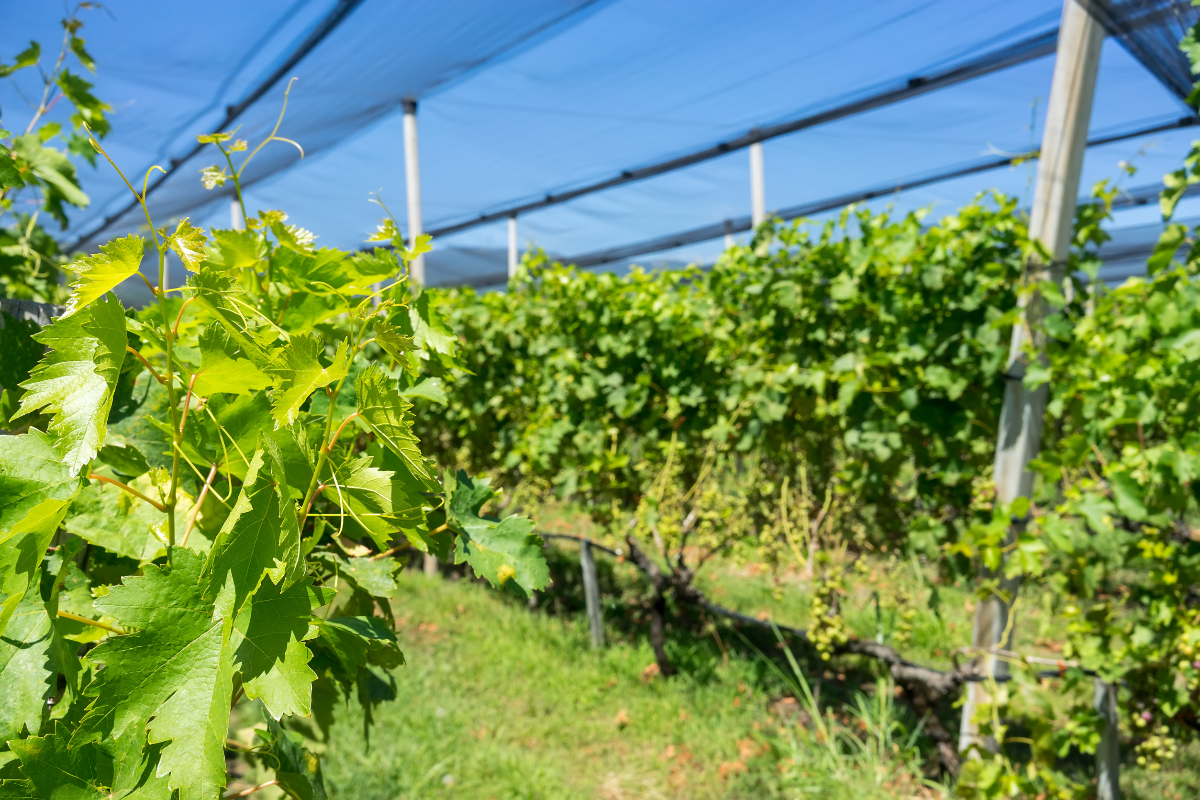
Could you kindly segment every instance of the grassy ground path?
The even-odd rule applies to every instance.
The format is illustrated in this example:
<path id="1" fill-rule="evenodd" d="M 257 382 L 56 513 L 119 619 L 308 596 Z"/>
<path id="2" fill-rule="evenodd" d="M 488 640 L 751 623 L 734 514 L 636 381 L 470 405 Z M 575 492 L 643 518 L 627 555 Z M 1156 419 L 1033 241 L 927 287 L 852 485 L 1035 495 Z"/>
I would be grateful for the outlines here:
<path id="1" fill-rule="evenodd" d="M 393 605 L 408 666 L 397 670 L 398 700 L 380 706 L 368 749 L 361 732 L 361 717 L 346 713 L 331 738 L 324 762 L 330 788 L 339 796 L 370 800 L 440 796 L 470 798 L 676 798 L 765 797 L 777 795 L 779 746 L 788 743 L 768 705 L 774 698 L 762 688 L 761 663 L 732 657 L 706 678 L 643 679 L 643 670 L 654 662 L 649 647 L 618 643 L 597 654 L 590 649 L 584 623 L 532 614 L 477 585 L 406 575 Z M 847 797 L 870 797 L 869 787 L 847 787 Z"/>
<path id="2" fill-rule="evenodd" d="M 832 767 L 795 743 L 786 696 L 794 690 L 747 648 L 720 648 L 691 645 L 690 668 L 668 682 L 647 673 L 654 657 L 641 637 L 610 631 L 617 640 L 598 653 L 591 649 L 583 615 L 534 613 L 479 584 L 403 573 L 393 603 L 399 638 L 409 664 L 395 671 L 397 700 L 379 704 L 367 744 L 358 707 L 343 710 L 322 755 L 327 784 L 333 797 L 378 800 L 438 797 L 490 800 L 569 798 L 620 800 L 639 798 L 841 798 L 938 797 L 885 759 L 869 758 Z M 1176 764 L 1154 775 L 1127 764 L 1122 772 L 1123 793 L 1138 800 L 1161 797 L 1176 800 L 1200 795 L 1200 746 L 1184 747 Z M 806 617 L 806 599 L 791 591 L 781 598 L 753 578 L 725 575 L 714 586 L 722 600 L 752 614 L 757 608 L 790 622 Z M 945 654 L 947 632 L 918 623 L 913 648 L 935 658 Z M 968 618 L 957 591 L 946 592 L 948 623 L 966 624 Z M 842 682 L 841 703 L 848 700 L 861 675 Z M 874 627 L 873 615 L 863 610 L 854 627 Z M 857 721 L 843 714 L 841 719 L 857 733 Z"/>

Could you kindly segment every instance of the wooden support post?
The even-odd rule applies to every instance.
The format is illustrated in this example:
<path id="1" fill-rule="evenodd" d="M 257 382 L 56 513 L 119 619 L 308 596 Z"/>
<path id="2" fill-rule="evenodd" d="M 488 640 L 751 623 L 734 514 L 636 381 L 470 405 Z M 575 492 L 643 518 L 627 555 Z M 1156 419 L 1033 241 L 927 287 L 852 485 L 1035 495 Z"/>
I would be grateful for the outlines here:
<path id="1" fill-rule="evenodd" d="M 1026 265 L 1026 279 L 1032 282 L 1063 281 L 1069 250 L 1076 202 L 1104 30 L 1078 0 L 1065 0 L 1038 170 L 1029 234 L 1044 245 L 1052 260 L 1049 265 L 1035 258 Z M 1023 383 L 1027 360 L 1023 352 L 1029 334 L 1046 314 L 1046 303 L 1035 294 L 1022 302 L 1025 323 L 1013 327 L 993 476 L 997 503 L 1008 505 L 1020 497 L 1030 497 L 1033 479 L 1027 464 L 1038 454 L 1048 391 L 1046 384 L 1028 391 Z M 972 647 L 983 649 L 1009 649 L 1009 641 L 1001 641 L 1006 630 L 1011 635 L 1009 612 L 1020 582 L 1000 579 L 999 593 L 977 603 Z M 976 743 L 994 751 L 995 741 L 980 741 L 973 719 L 977 705 L 986 698 L 987 684 L 970 682 L 962 711 L 960 751 Z M 976 662 L 986 671 L 999 676 L 1007 672 L 1006 662 L 986 655 Z M 1025 520 L 1015 520 L 1009 537 L 1015 537 Z"/>
<path id="2" fill-rule="evenodd" d="M 416 118 L 417 102 L 414 98 L 408 98 L 403 101 L 403 122 L 408 220 L 408 240 L 410 247 L 423 232 L 417 122 Z M 426 282 L 424 255 L 420 255 L 411 263 L 411 274 L 414 281 L 423 286 Z"/>
<path id="3" fill-rule="evenodd" d="M 755 228 L 766 219 L 765 182 L 764 175 L 763 147 L 761 142 L 755 142 L 749 146 L 751 189 L 752 223 Z"/>
<path id="4" fill-rule="evenodd" d="M 589 541 L 583 540 L 580 544 L 580 560 L 587 613 L 589 621 L 592 643 L 594 648 L 602 648 L 604 644 L 604 633 L 597 573 L 594 559 Z"/>
<path id="5" fill-rule="evenodd" d="M 439 563 L 437 557 L 425 552 L 423 560 L 423 571 L 426 576 L 431 577 L 435 577 L 439 575 Z"/>
<path id="6" fill-rule="evenodd" d="M 245 231 L 245 221 L 242 212 L 241 205 L 235 195 L 230 202 L 230 209 L 231 229 L 238 231 Z"/>
<path id="7" fill-rule="evenodd" d="M 508 276 L 511 280 L 516 274 L 519 261 L 518 230 L 517 214 L 511 214 L 508 219 Z"/>
<path id="8" fill-rule="evenodd" d="M 1119 725 L 1117 706 L 1117 687 L 1098 678 L 1095 681 L 1094 708 L 1105 721 L 1105 727 L 1096 751 L 1097 800 L 1120 800 L 1119 774 L 1120 762 Z"/>

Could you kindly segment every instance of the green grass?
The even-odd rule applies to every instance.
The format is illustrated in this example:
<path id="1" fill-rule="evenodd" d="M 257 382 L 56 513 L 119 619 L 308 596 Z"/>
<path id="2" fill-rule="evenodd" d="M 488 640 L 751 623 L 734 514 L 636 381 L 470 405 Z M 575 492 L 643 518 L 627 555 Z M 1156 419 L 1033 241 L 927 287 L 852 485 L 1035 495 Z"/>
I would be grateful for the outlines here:
<path id="1" fill-rule="evenodd" d="M 791 714 L 805 699 L 770 633 L 745 627 L 744 639 L 718 619 L 669 623 L 668 653 L 682 673 L 668 681 L 643 674 L 654 660 L 647 642 L 641 580 L 632 566 L 602 555 L 598 559 L 609 645 L 599 653 L 590 648 L 579 583 L 577 547 L 564 543 L 547 551 L 555 583 L 536 611 L 469 580 L 441 580 L 405 572 L 392 604 L 408 665 L 395 671 L 397 700 L 379 705 L 367 739 L 357 704 L 343 710 L 328 742 L 318 745 L 331 795 L 365 800 L 436 797 L 457 798 L 808 798 L 940 797 L 942 793 L 920 784 L 918 767 L 929 757 L 928 742 L 897 759 L 891 741 L 904 741 L 917 722 L 902 706 L 867 720 L 871 730 L 890 729 L 887 747 L 863 732 L 854 707 L 877 707 L 879 695 L 868 702 L 859 689 L 875 689 L 872 664 L 846 658 L 824 666 L 799 649 L 796 654 L 838 733 L 835 755 Z M 912 639 L 898 648 L 913 660 L 948 667 L 952 650 L 968 643 L 974 598 L 962 588 L 938 586 L 938 614 L 930 608 L 930 574 L 919 582 L 911 565 L 873 558 L 866 574 L 855 579 L 842 611 L 859 637 L 895 637 L 894 599 L 897 587 L 905 588 L 917 609 Z M 713 600 L 742 612 L 801 627 L 808 623 L 808 585 L 793 576 L 776 577 L 753 565 L 718 562 L 699 581 Z M 1157 774 L 1126 765 L 1122 769 L 1123 794 L 1133 799 L 1200 797 L 1200 745 L 1191 745 Z M 1020 607 L 1015 650 L 1052 655 L 1063 632 L 1048 624 L 1035 596 L 1024 596 Z M 957 712 L 946 705 L 942 722 L 953 729 Z M 876 616 L 872 590 L 883 598 L 881 617 Z M 780 706 L 779 700 L 793 696 L 801 703 Z M 263 800 L 277 800 L 275 790 L 267 789 Z"/>
<path id="2" fill-rule="evenodd" d="M 324 759 L 327 784 L 335 795 L 363 800 L 428 797 L 493 798 L 715 798 L 813 796 L 805 788 L 833 797 L 889 797 L 893 794 L 876 784 L 896 779 L 886 764 L 878 775 L 855 772 L 838 777 L 816 765 L 785 780 L 779 766 L 788 767 L 793 731 L 769 710 L 787 687 L 758 657 L 734 655 L 712 666 L 702 677 L 643 678 L 643 670 L 654 662 L 648 645 L 620 641 L 597 653 L 590 649 L 584 621 L 534 614 L 476 584 L 407 575 L 393 604 L 408 665 L 395 671 L 398 700 L 380 706 L 367 743 L 357 711 L 345 710 L 329 740 Z"/>

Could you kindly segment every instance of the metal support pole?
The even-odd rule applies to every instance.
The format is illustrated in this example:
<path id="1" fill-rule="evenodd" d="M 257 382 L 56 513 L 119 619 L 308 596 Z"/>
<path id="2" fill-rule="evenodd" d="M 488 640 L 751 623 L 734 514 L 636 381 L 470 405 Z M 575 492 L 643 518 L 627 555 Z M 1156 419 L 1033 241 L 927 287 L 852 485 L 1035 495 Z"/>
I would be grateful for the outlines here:
<path id="1" fill-rule="evenodd" d="M 604 646 L 604 635 L 597 572 L 591 549 L 590 543 L 585 540 L 580 542 L 580 558 L 587 614 L 589 621 L 592 643 L 594 648 L 600 648 Z"/>
<path id="2" fill-rule="evenodd" d="M 423 233 L 417 122 L 416 117 L 417 101 L 411 97 L 403 100 L 403 123 L 408 219 L 409 234 L 408 239 L 410 247 Z M 419 284 L 424 285 L 426 281 L 424 256 L 420 255 L 411 263 L 411 274 L 414 281 Z"/>
<path id="3" fill-rule="evenodd" d="M 735 242 L 733 231 L 733 221 L 727 218 L 725 221 L 724 248 L 728 249 L 734 246 Z"/>
<path id="4" fill-rule="evenodd" d="M 245 221 L 242 212 L 241 206 L 236 196 L 231 199 L 230 208 L 231 229 L 238 231 L 245 231 Z"/>
<path id="5" fill-rule="evenodd" d="M 1097 800 L 1120 800 L 1119 776 L 1120 754 L 1117 702 L 1117 686 L 1096 678 L 1094 688 L 1094 709 L 1105 721 L 1105 727 L 1096 751 Z"/>
<path id="6" fill-rule="evenodd" d="M 766 219 L 766 208 L 764 174 L 763 151 L 762 142 L 755 142 L 749 146 L 751 188 L 752 224 L 755 228 Z"/>
<path id="7" fill-rule="evenodd" d="M 511 280 L 516 274 L 519 261 L 518 234 L 518 229 L 517 214 L 509 215 L 508 222 L 508 276 Z"/>
<path id="8" fill-rule="evenodd" d="M 1043 243 L 1053 260 L 1049 265 L 1032 258 L 1026 265 L 1026 277 L 1032 281 L 1063 281 L 1070 243 L 1076 200 L 1104 32 L 1099 22 L 1076 0 L 1065 0 L 1039 164 L 1029 234 Z M 1031 493 L 1033 478 L 1027 464 L 1038 454 L 1048 391 L 1046 384 L 1028 391 L 1022 382 L 1027 366 L 1022 352 L 1029 334 L 1046 314 L 1045 302 L 1035 295 L 1023 303 L 1024 324 L 1013 327 L 993 476 L 997 503 L 1008 504 Z M 1000 594 L 978 602 L 972 644 L 978 649 L 1009 648 L 1009 641 L 1001 641 L 1006 630 L 1011 638 L 1009 611 L 1020 581 L 1000 579 Z M 969 683 L 962 712 L 960 751 L 976 742 L 995 751 L 995 741 L 980 741 L 972 718 L 979 703 L 986 700 L 987 684 Z M 985 671 L 998 675 L 1008 672 L 1006 663 L 990 655 L 977 662 Z M 1015 520 L 1009 537 L 1014 537 L 1026 521 Z"/>

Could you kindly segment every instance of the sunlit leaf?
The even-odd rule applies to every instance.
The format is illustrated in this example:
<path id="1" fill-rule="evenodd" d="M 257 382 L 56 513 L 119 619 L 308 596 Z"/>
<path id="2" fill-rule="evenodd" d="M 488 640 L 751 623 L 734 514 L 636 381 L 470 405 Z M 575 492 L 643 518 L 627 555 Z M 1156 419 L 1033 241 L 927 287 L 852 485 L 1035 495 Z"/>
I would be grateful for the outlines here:
<path id="1" fill-rule="evenodd" d="M 91 304 L 82 312 L 61 318 L 35 336 L 35 340 L 48 346 L 49 351 L 22 385 L 25 390 L 18 413 L 23 415 L 42 409 L 53 415 L 48 431 L 54 435 L 64 462 L 75 475 L 93 458 L 104 443 L 107 422 L 117 381 L 126 353 L 126 320 L 120 302 L 112 294 Z"/>
<path id="2" fill-rule="evenodd" d="M 414 476 L 427 480 L 432 477 L 432 471 L 421 453 L 418 440 L 412 432 L 411 403 L 400 396 L 393 380 L 388 377 L 377 364 L 372 364 L 359 375 L 355 385 L 359 406 L 359 416 L 376 435 L 381 443 L 401 459 Z"/>
<path id="3" fill-rule="evenodd" d="M 63 316 L 68 317 L 96 300 L 138 272 L 143 256 L 143 241 L 139 236 L 131 234 L 100 246 L 100 254 L 82 257 L 64 267 L 77 275 L 70 285 L 73 291 Z"/>
<path id="4" fill-rule="evenodd" d="M 205 255 L 204 248 L 207 240 L 204 231 L 191 225 L 187 217 L 178 222 L 176 230 L 167 240 L 168 245 L 176 254 L 187 269 L 193 272 L 198 271 L 200 264 L 204 261 Z"/>
<path id="5" fill-rule="evenodd" d="M 274 380 L 276 388 L 272 395 L 276 428 L 288 426 L 294 422 L 301 406 L 316 389 L 342 379 L 348 374 L 347 343 L 341 342 L 329 367 L 322 366 L 319 358 L 324 352 L 324 345 L 319 334 L 292 337 L 263 371 Z"/>

